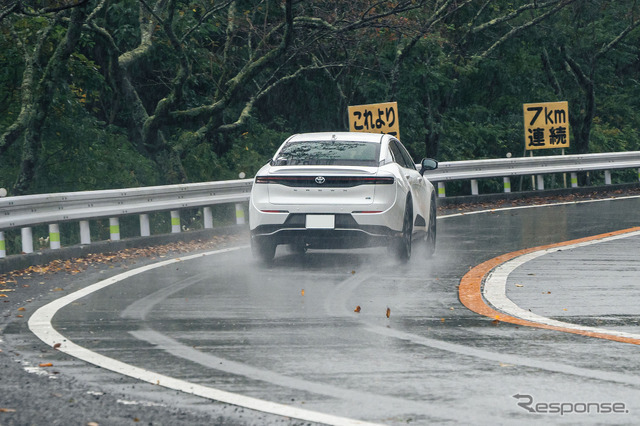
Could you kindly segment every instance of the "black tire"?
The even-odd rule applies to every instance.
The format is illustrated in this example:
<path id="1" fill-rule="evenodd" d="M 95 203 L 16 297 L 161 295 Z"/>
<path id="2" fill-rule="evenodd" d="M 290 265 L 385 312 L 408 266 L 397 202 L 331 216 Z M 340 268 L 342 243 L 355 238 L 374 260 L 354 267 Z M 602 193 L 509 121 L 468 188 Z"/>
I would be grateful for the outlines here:
<path id="1" fill-rule="evenodd" d="M 267 238 L 261 238 L 251 237 L 251 248 L 254 259 L 264 264 L 271 264 L 274 258 L 277 245 L 271 241 Z"/>
<path id="2" fill-rule="evenodd" d="M 427 235 L 425 239 L 426 245 L 426 257 L 430 258 L 434 255 L 436 248 L 437 222 L 436 218 L 437 212 L 436 200 L 434 196 L 431 197 L 429 220 Z"/>
<path id="3" fill-rule="evenodd" d="M 411 252 L 413 228 L 413 216 L 411 199 L 408 199 L 405 209 L 403 224 L 402 236 L 397 239 L 396 244 L 396 257 L 402 262 L 408 262 L 411 257 Z"/>

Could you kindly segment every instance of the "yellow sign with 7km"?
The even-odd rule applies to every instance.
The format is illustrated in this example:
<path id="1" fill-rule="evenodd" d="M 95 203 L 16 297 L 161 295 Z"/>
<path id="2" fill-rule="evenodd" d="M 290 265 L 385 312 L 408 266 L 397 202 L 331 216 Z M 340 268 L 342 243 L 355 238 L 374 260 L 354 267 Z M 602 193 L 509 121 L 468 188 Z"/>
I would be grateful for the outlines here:
<path id="1" fill-rule="evenodd" d="M 569 133 L 569 114 L 567 101 L 555 102 L 523 104 L 524 116 L 524 133 L 526 150 L 530 150 L 554 148 L 567 148 L 570 146 Z"/>

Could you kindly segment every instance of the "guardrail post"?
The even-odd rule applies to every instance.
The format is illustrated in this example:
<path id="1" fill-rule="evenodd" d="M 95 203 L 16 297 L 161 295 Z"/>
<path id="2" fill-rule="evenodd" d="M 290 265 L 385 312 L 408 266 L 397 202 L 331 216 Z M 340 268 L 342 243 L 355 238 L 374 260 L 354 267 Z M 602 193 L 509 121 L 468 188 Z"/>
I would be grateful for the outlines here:
<path id="1" fill-rule="evenodd" d="M 445 189 L 445 185 L 444 182 L 438 182 L 438 197 L 444 198 L 445 197 L 446 197 Z"/>
<path id="2" fill-rule="evenodd" d="M 49 224 L 49 239 L 50 249 L 61 249 L 60 234 L 59 225 L 57 224 Z"/>
<path id="3" fill-rule="evenodd" d="M 510 177 L 503 177 L 504 188 L 504 192 L 506 193 L 510 193 L 511 191 L 511 184 Z"/>
<path id="4" fill-rule="evenodd" d="M 26 227 L 21 229 L 22 245 L 22 252 L 25 253 L 33 253 L 33 245 L 32 228 L 30 227 Z"/>
<path id="5" fill-rule="evenodd" d="M 110 229 L 110 238 L 113 242 L 114 241 L 120 240 L 120 235 L 119 220 L 116 216 L 115 218 L 111 218 L 109 219 Z"/>
<path id="6" fill-rule="evenodd" d="M 0 231 L 0 258 L 2 258 L 6 257 L 6 248 L 4 236 L 4 232 Z"/>
<path id="7" fill-rule="evenodd" d="M 472 195 L 477 195 L 479 194 L 478 187 L 478 182 L 476 179 L 472 179 L 471 182 L 471 189 Z"/>
<path id="8" fill-rule="evenodd" d="M 537 190 L 544 190 L 544 175 L 536 175 L 537 181 Z"/>
<path id="9" fill-rule="evenodd" d="M 571 187 L 573 188 L 577 188 L 578 186 L 578 182 L 577 173 L 573 172 L 571 174 Z"/>
<path id="10" fill-rule="evenodd" d="M 211 207 L 204 207 L 203 209 L 204 223 L 204 227 L 205 229 L 209 229 L 213 228 L 213 219 Z"/>
<path id="11" fill-rule="evenodd" d="M 174 233 L 179 233 L 181 232 L 180 225 L 180 212 L 176 210 L 173 210 L 170 212 L 171 216 L 171 232 Z"/>
<path id="12" fill-rule="evenodd" d="M 139 215 L 140 227 L 140 235 L 144 237 L 149 236 L 150 236 L 150 228 L 149 215 L 147 214 L 141 214 Z"/>
<path id="13" fill-rule="evenodd" d="M 91 244 L 90 231 L 89 221 L 85 220 L 81 220 L 79 223 L 80 231 L 80 244 L 84 245 L 88 245 Z"/>
<path id="14" fill-rule="evenodd" d="M 604 172 L 605 180 L 605 184 L 607 185 L 611 185 L 611 171 L 609 170 L 605 170 Z"/>
<path id="15" fill-rule="evenodd" d="M 245 224 L 245 219 L 244 208 L 242 204 L 241 203 L 237 203 L 235 204 L 236 214 L 236 224 L 239 225 Z"/>

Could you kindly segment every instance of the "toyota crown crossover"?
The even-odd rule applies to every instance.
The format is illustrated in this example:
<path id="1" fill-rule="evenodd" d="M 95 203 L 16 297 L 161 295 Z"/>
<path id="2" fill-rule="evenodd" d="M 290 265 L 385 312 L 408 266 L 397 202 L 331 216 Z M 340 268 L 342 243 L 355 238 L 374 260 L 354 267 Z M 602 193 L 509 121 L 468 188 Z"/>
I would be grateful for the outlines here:
<path id="1" fill-rule="evenodd" d="M 256 175 L 250 198 L 249 215 L 252 252 L 257 259 L 267 263 L 273 260 L 278 245 L 289 245 L 295 252 L 304 253 L 309 249 L 354 248 L 381 245 L 390 247 L 401 261 L 409 261 L 413 241 L 424 243 L 428 257 L 434 253 L 436 238 L 436 201 L 434 187 L 424 175 L 426 171 L 436 169 L 437 161 L 424 158 L 419 171 L 403 145 L 391 135 L 345 132 L 341 133 L 310 133 L 291 136 L 282 144 L 268 164 L 261 168 Z"/>

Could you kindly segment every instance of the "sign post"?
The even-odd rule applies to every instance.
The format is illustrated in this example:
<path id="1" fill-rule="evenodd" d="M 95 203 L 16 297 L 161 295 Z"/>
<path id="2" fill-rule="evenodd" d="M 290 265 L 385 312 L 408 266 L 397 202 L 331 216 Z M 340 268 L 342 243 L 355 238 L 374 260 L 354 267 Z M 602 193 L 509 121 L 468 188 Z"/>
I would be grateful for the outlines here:
<path id="1" fill-rule="evenodd" d="M 390 102 L 386 103 L 382 103 L 365 105 L 349 106 L 348 110 L 350 131 L 355 132 L 364 132 L 390 134 L 399 139 L 399 126 L 397 102 Z"/>

